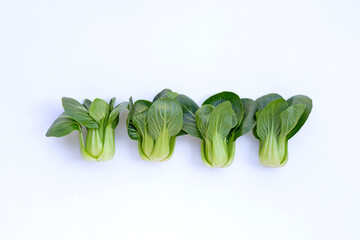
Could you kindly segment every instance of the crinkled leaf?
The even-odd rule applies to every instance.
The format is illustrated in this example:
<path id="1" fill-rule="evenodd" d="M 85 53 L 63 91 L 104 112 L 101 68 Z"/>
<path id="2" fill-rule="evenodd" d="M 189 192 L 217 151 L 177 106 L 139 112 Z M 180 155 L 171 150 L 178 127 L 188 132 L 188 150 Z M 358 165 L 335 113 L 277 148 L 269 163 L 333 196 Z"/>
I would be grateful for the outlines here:
<path id="1" fill-rule="evenodd" d="M 300 104 L 298 105 L 293 105 L 289 107 L 284 111 L 280 113 L 280 120 L 281 124 L 280 137 L 286 137 L 293 128 L 295 127 L 303 113 L 305 109 L 306 105 L 304 104 Z"/>
<path id="2" fill-rule="evenodd" d="M 299 131 L 306 121 L 310 114 L 312 109 L 312 101 L 309 97 L 302 95 L 297 95 L 287 100 L 288 104 L 292 106 L 293 105 L 305 104 L 306 106 L 304 111 L 302 115 L 296 125 L 290 132 L 287 136 L 288 140 L 289 139 L 292 137 Z"/>
<path id="3" fill-rule="evenodd" d="M 196 112 L 199 108 L 197 104 L 190 98 L 185 95 L 181 94 L 179 94 L 176 99 L 181 105 L 182 106 L 183 114 L 183 130 L 190 135 L 195 137 L 202 138 L 201 134 L 197 128 L 196 126 L 195 115 Z"/>
<path id="4" fill-rule="evenodd" d="M 281 98 L 274 100 L 271 102 L 261 110 L 256 113 L 257 125 L 257 134 L 259 138 L 259 139 L 264 141 L 268 135 L 273 134 L 277 137 L 280 132 L 280 126 L 281 128 L 280 118 L 280 113 L 284 111 L 284 110 L 288 108 L 288 104 L 284 99 Z"/>
<path id="5" fill-rule="evenodd" d="M 256 102 L 252 100 L 247 98 L 242 98 L 244 99 L 241 99 L 242 104 L 244 113 L 244 116 L 242 121 L 238 129 L 236 130 L 234 140 L 252 130 L 255 125 L 256 121 L 255 120 L 255 114 L 257 110 L 257 106 Z"/>
<path id="6" fill-rule="evenodd" d="M 62 137 L 70 133 L 75 130 L 81 130 L 81 126 L 77 122 L 64 112 L 55 120 L 48 130 L 46 134 L 47 137 Z"/>
<path id="7" fill-rule="evenodd" d="M 201 134 L 203 139 L 205 139 L 207 136 L 207 130 L 211 113 L 214 111 L 215 107 L 212 105 L 206 104 L 208 105 L 203 105 L 196 111 L 195 115 L 196 125 L 198 129 Z"/>
<path id="8" fill-rule="evenodd" d="M 206 137 L 209 139 L 213 140 L 213 138 L 217 135 L 221 137 L 222 138 L 227 138 L 231 129 L 238 125 L 238 119 L 236 114 L 233 109 L 231 104 L 229 101 L 225 101 L 216 106 L 210 115 L 210 116 L 208 120 L 208 125 L 206 133 Z"/>
<path id="9" fill-rule="evenodd" d="M 174 99 L 168 98 L 160 98 L 153 103 L 149 109 L 147 120 L 148 121 L 149 133 L 152 138 L 156 139 L 162 131 L 167 131 L 170 136 L 174 136 L 178 134 L 181 130 L 183 125 L 183 112 L 180 103 Z"/>
<path id="10" fill-rule="evenodd" d="M 88 111 L 85 106 L 81 104 L 77 101 L 76 100 L 71 98 L 63 97 L 62 100 L 62 104 L 65 111 L 68 115 L 79 123 L 88 128 L 99 128 L 99 126 L 97 122 L 90 116 Z"/>

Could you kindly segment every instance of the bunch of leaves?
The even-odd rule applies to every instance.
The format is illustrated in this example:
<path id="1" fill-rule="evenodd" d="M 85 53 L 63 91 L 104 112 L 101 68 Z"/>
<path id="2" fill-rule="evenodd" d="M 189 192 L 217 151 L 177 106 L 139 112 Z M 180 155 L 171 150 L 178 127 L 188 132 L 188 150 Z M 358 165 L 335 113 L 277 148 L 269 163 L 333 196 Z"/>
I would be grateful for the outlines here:
<path id="1" fill-rule="evenodd" d="M 75 130 L 79 131 L 79 138 L 81 155 L 85 160 L 94 161 L 103 161 L 110 160 L 114 157 L 115 151 L 115 144 L 114 131 L 119 122 L 119 113 L 128 106 L 127 102 L 121 103 L 115 107 L 114 106 L 116 98 L 112 98 L 109 103 L 101 99 L 97 98 L 92 102 L 86 98 L 82 104 L 73 98 L 62 97 L 62 102 L 64 111 L 54 122 L 50 127 L 45 135 L 48 137 L 62 137 L 70 133 Z M 83 126 L 87 129 L 85 144 L 83 138 Z"/>
<path id="2" fill-rule="evenodd" d="M 259 153 L 260 161 L 264 166 L 273 167 L 282 167 L 287 163 L 288 157 L 288 140 L 296 134 L 305 123 L 312 109 L 312 101 L 309 97 L 302 95 L 296 95 L 287 100 L 287 101 L 278 94 L 273 93 L 261 97 L 256 100 L 257 106 L 256 119 L 257 123 L 253 131 L 255 137 L 260 140 Z"/>
<path id="3" fill-rule="evenodd" d="M 134 104 L 131 97 L 129 101 L 129 113 L 127 121 L 127 128 L 129 137 L 134 140 L 138 140 L 138 150 L 142 159 L 149 161 L 159 162 L 169 160 L 174 152 L 176 140 L 177 136 L 185 134 L 181 129 L 183 125 L 183 111 L 181 106 L 177 99 L 181 95 L 177 93 L 173 92 L 169 89 L 164 89 L 154 97 L 153 101 L 141 100 L 137 100 Z"/>
<path id="4" fill-rule="evenodd" d="M 255 126 L 255 122 L 254 115 L 256 111 L 256 104 L 253 100 L 246 98 L 241 99 L 238 95 L 232 92 L 225 91 L 214 95 L 205 100 L 200 109 L 194 101 L 187 97 L 178 99 L 182 106 L 184 111 L 184 123 L 183 130 L 190 135 L 201 139 L 201 157 L 205 165 L 212 167 L 228 167 L 233 162 L 235 151 L 235 143 L 236 139 L 248 132 Z"/>

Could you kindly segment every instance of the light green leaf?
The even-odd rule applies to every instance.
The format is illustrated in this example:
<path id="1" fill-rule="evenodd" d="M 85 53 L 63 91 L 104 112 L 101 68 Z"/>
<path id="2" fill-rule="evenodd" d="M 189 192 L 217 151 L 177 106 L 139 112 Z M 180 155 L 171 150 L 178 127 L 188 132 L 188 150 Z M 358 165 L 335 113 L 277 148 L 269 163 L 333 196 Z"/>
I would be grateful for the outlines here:
<path id="1" fill-rule="evenodd" d="M 238 120 L 237 116 L 233 110 L 231 103 L 228 101 L 226 101 L 221 103 L 216 107 L 214 109 L 210 115 L 208 122 L 208 126 L 207 128 L 206 135 L 208 139 L 213 140 L 218 135 L 222 138 L 226 139 L 230 132 L 232 128 L 233 128 L 238 125 Z"/>
<path id="2" fill-rule="evenodd" d="M 113 110 L 116 99 L 116 97 L 112 97 L 114 98 L 111 98 L 110 102 L 109 100 L 110 112 Z"/>
<path id="3" fill-rule="evenodd" d="M 107 124 L 108 126 L 108 124 L 112 124 L 112 122 L 118 118 L 120 113 L 122 110 L 127 108 L 128 106 L 128 102 L 123 102 L 121 103 L 114 108 L 113 109 L 110 114 L 109 117 Z M 114 126 L 113 124 L 112 126 L 114 130 L 117 124 Z"/>
<path id="4" fill-rule="evenodd" d="M 207 135 L 207 131 L 209 123 L 209 119 L 212 112 L 214 111 L 215 107 L 212 105 L 206 104 L 208 105 L 203 105 L 196 111 L 195 115 L 196 125 L 198 129 L 201 134 L 203 139 L 206 139 Z"/>
<path id="5" fill-rule="evenodd" d="M 100 122 L 103 118 L 105 120 L 104 125 L 107 120 L 108 116 L 110 112 L 110 107 L 108 103 L 102 99 L 96 98 L 91 104 L 89 109 L 89 113 L 92 118 L 95 119 L 98 124 L 100 124 Z"/>
<path id="6" fill-rule="evenodd" d="M 181 106 L 179 102 L 173 99 L 169 98 L 160 98 L 153 103 L 149 109 L 147 120 L 148 121 L 149 131 L 150 136 L 154 139 L 156 139 L 162 131 L 168 131 L 169 137 L 174 136 L 178 134 L 182 128 L 183 124 L 183 112 Z"/>
<path id="7" fill-rule="evenodd" d="M 48 137 L 62 137 L 70 133 L 75 130 L 81 130 L 81 126 L 74 120 L 68 115 L 64 112 L 58 117 L 50 127 L 47 132 L 46 135 Z"/>
<path id="8" fill-rule="evenodd" d="M 84 106 L 74 99 L 65 97 L 63 97 L 62 100 L 62 104 L 65 111 L 68 115 L 79 123 L 88 128 L 98 128 L 99 126 L 97 122 L 90 116 L 88 111 L 87 110 Z"/>
<path id="9" fill-rule="evenodd" d="M 260 140 L 265 141 L 266 137 L 271 134 L 278 136 L 280 132 L 281 123 L 280 122 L 280 113 L 284 111 L 288 106 L 287 102 L 284 99 L 281 98 L 274 100 L 271 102 L 261 110 L 256 113 L 257 123 L 257 134 Z"/>
<path id="10" fill-rule="evenodd" d="M 280 113 L 280 120 L 281 124 L 280 137 L 286 137 L 294 127 L 295 127 L 303 113 L 305 109 L 306 105 L 305 104 L 301 104 L 299 105 L 293 105 L 289 107 L 284 111 Z"/>

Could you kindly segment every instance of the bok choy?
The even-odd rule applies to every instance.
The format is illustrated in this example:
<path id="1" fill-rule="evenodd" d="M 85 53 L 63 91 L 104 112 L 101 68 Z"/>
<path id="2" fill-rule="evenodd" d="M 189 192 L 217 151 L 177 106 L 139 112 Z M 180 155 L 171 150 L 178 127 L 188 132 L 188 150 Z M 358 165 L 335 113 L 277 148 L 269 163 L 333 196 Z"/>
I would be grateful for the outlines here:
<path id="1" fill-rule="evenodd" d="M 296 95 L 287 100 L 287 101 L 278 94 L 268 94 L 257 99 L 256 102 L 258 106 L 256 117 L 257 123 L 253 131 L 254 136 L 260 140 L 259 153 L 260 161 L 264 166 L 273 167 L 282 167 L 287 163 L 288 157 L 288 140 L 296 134 L 305 123 L 312 109 L 312 101 L 309 97 L 302 95 Z"/>
<path id="2" fill-rule="evenodd" d="M 184 122 L 183 130 L 190 135 L 201 139 L 201 157 L 205 165 L 212 167 L 228 167 L 233 162 L 235 151 L 235 142 L 237 138 L 248 132 L 254 127 L 255 123 L 254 115 L 256 111 L 256 104 L 253 100 L 245 98 L 241 99 L 238 95 L 232 92 L 222 92 L 212 96 L 205 101 L 199 109 L 195 102 L 185 96 L 185 97 L 178 99 L 184 110 L 185 108 L 188 112 L 186 123 Z"/>
<path id="3" fill-rule="evenodd" d="M 80 152 L 83 158 L 90 161 L 105 161 L 113 159 L 115 152 L 115 144 L 114 131 L 119 122 L 119 113 L 128 106 L 127 102 L 121 103 L 115 107 L 114 106 L 116 98 L 112 98 L 109 103 L 101 99 L 97 98 L 92 102 L 86 98 L 83 104 L 72 98 L 62 97 L 62 104 L 65 111 L 57 118 L 47 131 L 46 136 L 49 137 L 62 137 L 70 133 L 75 130 L 79 131 Z M 83 126 L 87 129 L 86 139 L 84 144 L 83 135 Z"/>
<path id="4" fill-rule="evenodd" d="M 131 139 L 138 141 L 138 150 L 142 159 L 149 161 L 159 162 L 169 160 L 174 152 L 176 137 L 185 133 L 181 131 L 183 124 L 183 111 L 181 105 L 176 99 L 178 94 L 168 89 L 165 89 L 156 95 L 152 102 L 145 100 L 137 100 L 134 104 L 132 98 L 130 98 L 129 105 L 129 113 L 127 123 L 128 134 Z"/>

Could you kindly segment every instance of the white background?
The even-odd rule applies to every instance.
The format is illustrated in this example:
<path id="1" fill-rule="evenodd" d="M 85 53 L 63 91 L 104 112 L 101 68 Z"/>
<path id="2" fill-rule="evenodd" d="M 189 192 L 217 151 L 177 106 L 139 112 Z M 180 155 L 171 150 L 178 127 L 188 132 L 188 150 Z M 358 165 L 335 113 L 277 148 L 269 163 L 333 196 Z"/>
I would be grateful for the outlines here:
<path id="1" fill-rule="evenodd" d="M 175 1 L 76 1 L 9 1 L 1 0 L 0 5 L 0 71 L 1 89 L 0 146 L 1 150 L 0 179 L 0 239 L 125 239 L 274 239 L 278 240 L 299 239 L 360 239 L 360 218 L 359 97 L 360 36 L 360 2 L 355 0 L 328 1 L 324 0 L 286 1 L 211 1 L 207 0 Z M 77 132 L 62 138 L 45 138 L 45 131 L 62 111 L 61 96 L 67 96 L 79 99 L 100 97 L 107 100 L 116 95 L 118 104 L 131 96 L 135 99 L 152 99 L 155 94 L 165 87 L 190 96 L 199 104 L 211 95 L 224 90 L 231 90 L 243 97 L 256 98 L 271 92 L 276 92 L 288 98 L 296 94 L 304 94 L 313 98 L 314 108 L 307 122 L 301 130 L 289 143 L 289 162 L 284 168 L 273 169 L 260 166 L 258 155 L 258 142 L 250 133 L 237 140 L 235 162 L 227 169 L 213 169 L 203 166 L 200 156 L 200 140 L 188 136 L 178 137 L 174 157 L 164 164 L 141 161 L 137 151 L 137 142 L 128 138 L 125 126 L 127 111 L 122 112 L 120 124 L 116 131 L 116 155 L 112 161 L 104 163 L 86 162 L 80 158 Z"/>

